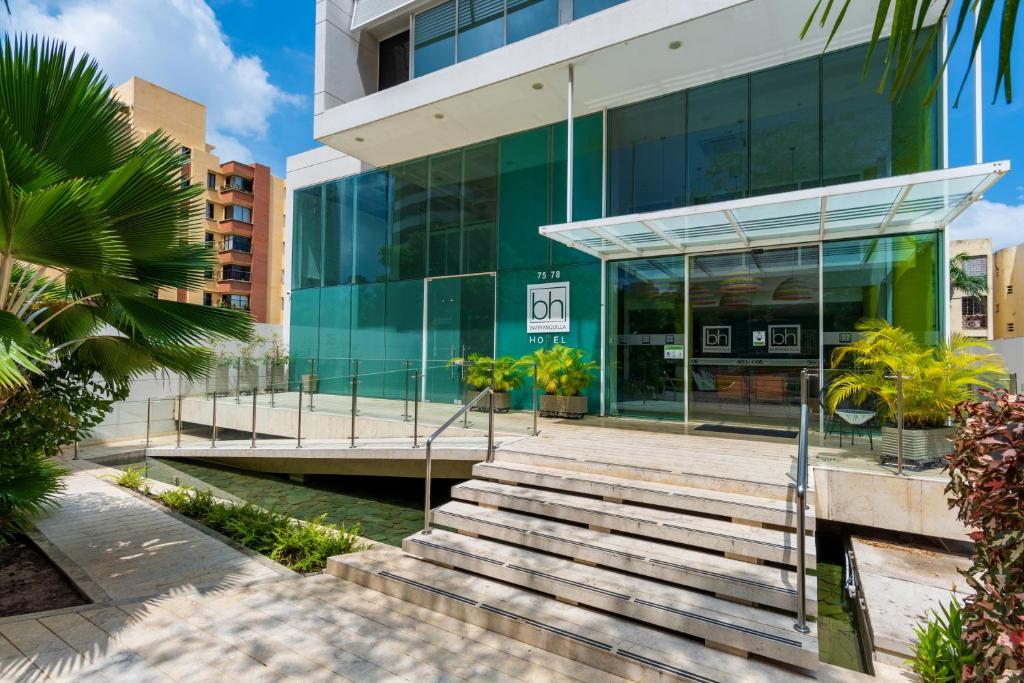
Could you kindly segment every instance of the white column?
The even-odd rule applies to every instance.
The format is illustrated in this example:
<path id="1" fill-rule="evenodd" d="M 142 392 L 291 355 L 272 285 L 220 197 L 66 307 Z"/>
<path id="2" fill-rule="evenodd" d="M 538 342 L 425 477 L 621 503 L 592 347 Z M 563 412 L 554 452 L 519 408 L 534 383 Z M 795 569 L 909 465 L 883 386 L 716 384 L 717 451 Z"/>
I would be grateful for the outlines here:
<path id="1" fill-rule="evenodd" d="M 574 100 L 574 66 L 569 63 L 568 70 L 567 99 L 567 139 L 566 202 L 566 222 L 573 222 L 573 166 Z"/>
<path id="2" fill-rule="evenodd" d="M 603 258 L 600 263 L 601 272 L 600 279 L 601 292 L 600 297 L 600 375 L 600 414 L 603 418 L 606 414 L 606 384 L 607 374 L 606 370 L 607 360 L 607 263 Z"/>
<path id="3" fill-rule="evenodd" d="M 980 42 L 974 56 L 975 116 L 975 163 L 980 164 L 983 159 L 983 133 L 982 104 L 983 91 L 982 46 Z M 979 4 L 976 4 L 974 8 L 975 30 L 978 31 Z"/>
<path id="4" fill-rule="evenodd" d="M 949 110 L 948 87 L 948 69 L 943 67 L 941 91 L 941 110 L 942 118 L 941 122 L 942 128 L 941 132 L 942 136 L 942 168 L 949 168 L 949 131 L 948 114 Z M 946 64 L 948 57 L 948 16 L 944 15 L 942 20 L 941 51 L 941 60 L 942 66 Z"/>

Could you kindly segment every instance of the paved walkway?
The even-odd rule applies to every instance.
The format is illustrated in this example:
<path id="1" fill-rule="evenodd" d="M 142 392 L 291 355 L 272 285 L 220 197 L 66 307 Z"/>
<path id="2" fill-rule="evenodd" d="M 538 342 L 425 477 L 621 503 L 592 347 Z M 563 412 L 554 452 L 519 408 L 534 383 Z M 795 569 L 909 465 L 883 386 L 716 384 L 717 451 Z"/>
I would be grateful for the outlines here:
<path id="1" fill-rule="evenodd" d="M 142 498 L 121 488 L 106 478 L 115 471 L 76 461 L 73 472 L 65 480 L 67 488 L 60 498 L 60 506 L 49 511 L 37 521 L 35 538 L 50 552 L 65 560 L 60 564 L 95 602 L 115 602 L 144 598 L 159 594 L 193 592 L 202 589 L 227 587 L 297 576 L 292 572 L 254 553 L 244 552 L 226 544 Z"/>

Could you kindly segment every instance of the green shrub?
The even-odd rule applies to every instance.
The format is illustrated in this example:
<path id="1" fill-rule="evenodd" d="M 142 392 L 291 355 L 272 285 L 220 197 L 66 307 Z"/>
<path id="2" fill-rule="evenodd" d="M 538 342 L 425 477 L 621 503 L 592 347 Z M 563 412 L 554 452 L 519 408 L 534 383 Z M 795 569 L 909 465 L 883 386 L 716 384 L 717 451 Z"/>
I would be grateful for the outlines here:
<path id="1" fill-rule="evenodd" d="M 577 396 L 582 394 L 596 378 L 595 373 L 600 366 L 594 361 L 586 359 L 587 354 L 581 349 L 558 344 L 549 349 L 538 349 L 534 352 L 523 357 L 519 363 L 526 365 L 537 364 L 537 374 L 538 384 L 545 394 L 563 396 Z"/>
<path id="2" fill-rule="evenodd" d="M 496 359 L 479 354 L 472 354 L 465 360 L 459 358 L 453 359 L 451 365 L 465 364 L 466 368 L 465 380 L 467 385 L 481 391 L 491 384 L 491 368 L 494 367 L 494 391 L 499 392 L 511 392 L 521 387 L 525 381 L 525 370 L 517 360 L 510 356 L 503 356 Z"/>
<path id="3" fill-rule="evenodd" d="M 217 504 L 208 514 L 205 521 L 210 527 L 246 547 L 268 556 L 274 549 L 276 531 L 288 525 L 288 518 L 263 509 L 250 503 L 242 505 L 231 505 Z"/>
<path id="4" fill-rule="evenodd" d="M 129 466 L 118 475 L 111 478 L 118 486 L 139 491 L 143 485 L 145 480 L 145 469 L 142 467 Z"/>
<path id="5" fill-rule="evenodd" d="M 326 522 L 326 513 L 305 524 L 292 523 L 275 532 L 275 544 L 270 557 L 296 571 L 306 573 L 320 570 L 325 566 L 328 558 L 334 555 L 346 554 L 360 549 L 358 525 L 350 528 Z"/>
<path id="6" fill-rule="evenodd" d="M 954 593 L 952 603 L 940 607 L 940 612 L 933 612 L 932 618 L 924 625 L 915 627 L 914 657 L 908 662 L 925 683 L 955 683 L 962 680 L 964 669 L 972 665 L 974 658 L 963 638 L 962 608 L 958 599 Z"/>
<path id="7" fill-rule="evenodd" d="M 51 459 L 41 456 L 19 458 L 8 464 L 0 462 L 0 545 L 10 540 L 13 536 L 26 530 L 44 507 L 56 505 L 58 495 L 64 487 L 61 477 L 67 472 Z"/>

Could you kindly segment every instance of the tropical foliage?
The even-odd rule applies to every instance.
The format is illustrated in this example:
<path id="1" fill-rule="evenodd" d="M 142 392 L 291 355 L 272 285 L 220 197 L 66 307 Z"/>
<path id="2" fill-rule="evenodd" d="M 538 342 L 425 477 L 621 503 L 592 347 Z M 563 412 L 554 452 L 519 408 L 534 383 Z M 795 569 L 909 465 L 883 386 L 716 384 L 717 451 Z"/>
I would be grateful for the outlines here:
<path id="1" fill-rule="evenodd" d="M 599 366 L 592 360 L 587 360 L 587 355 L 583 350 L 559 344 L 547 349 L 538 349 L 534 353 L 523 357 L 522 364 L 537 364 L 537 378 L 539 387 L 545 394 L 563 396 L 580 396 L 595 379 L 595 372 Z"/>
<path id="2" fill-rule="evenodd" d="M 974 659 L 963 638 L 962 609 L 958 596 L 954 593 L 951 603 L 947 605 L 940 605 L 940 611 L 932 611 L 932 616 L 925 624 L 914 627 L 915 641 L 912 646 L 914 655 L 908 662 L 925 683 L 957 683 L 963 679 L 964 668 L 972 665 Z"/>
<path id="3" fill-rule="evenodd" d="M 1024 396 L 997 390 L 983 393 L 981 400 L 961 403 L 955 410 L 960 423 L 953 451 L 947 458 L 950 481 L 946 488 L 950 506 L 957 508 L 959 521 L 972 530 L 970 535 L 974 545 L 973 566 L 963 572 L 967 584 L 975 592 L 967 598 L 963 614 L 963 638 L 974 659 L 965 669 L 962 680 L 993 681 L 1019 680 L 1024 667 L 1024 425 Z"/>
<path id="4" fill-rule="evenodd" d="M 510 356 L 504 356 L 496 359 L 479 354 L 471 354 L 465 359 L 458 358 L 452 360 L 453 365 L 465 365 L 465 380 L 468 385 L 480 391 L 491 385 L 493 364 L 493 384 L 495 392 L 510 392 L 522 386 L 525 380 L 525 370 L 516 359 Z"/>
<path id="5" fill-rule="evenodd" d="M 841 367 L 849 358 L 853 369 L 841 372 L 828 386 L 825 405 L 833 412 L 845 401 L 849 400 L 858 405 L 873 399 L 882 421 L 894 422 L 897 410 L 897 373 L 903 374 L 903 413 L 905 427 L 921 429 L 944 426 L 956 405 L 971 398 L 978 388 L 991 388 L 995 380 L 1007 371 L 998 354 L 978 353 L 978 349 L 990 348 L 984 341 L 954 335 L 949 342 L 933 347 L 923 346 L 912 333 L 881 320 L 860 321 L 855 327 L 860 337 L 850 344 L 836 348 L 831 355 L 832 367 Z"/>
<path id="6" fill-rule="evenodd" d="M 957 103 L 969 76 L 976 51 L 998 4 L 996 0 L 961 0 L 957 11 L 953 15 L 954 0 L 877 0 L 876 15 L 864 71 L 866 75 L 886 23 L 891 21 L 891 32 L 884 60 L 886 65 L 879 88 L 879 93 L 889 88 L 890 96 L 895 101 L 906 93 L 921 70 L 930 66 L 928 58 L 941 33 L 941 21 L 931 26 L 924 26 L 927 16 L 952 16 L 948 54 L 951 55 L 968 21 L 968 14 L 977 6 L 978 19 L 973 31 L 970 56 L 958 89 Z M 1020 0 L 1003 0 L 999 21 L 999 44 L 994 95 L 1003 89 L 1006 102 L 1012 102 L 1011 52 Z M 853 0 L 817 0 L 801 33 L 804 38 L 816 20 L 822 29 L 832 22 L 825 50 L 836 35 Z M 928 104 L 934 99 L 949 60 L 948 56 L 940 66 L 926 98 Z"/>
<path id="7" fill-rule="evenodd" d="M 966 264 L 970 256 L 962 251 L 950 259 L 949 267 L 950 283 L 950 297 L 957 291 L 968 297 L 977 297 L 984 296 L 987 292 L 987 277 L 980 275 L 972 275 L 967 272 Z"/>

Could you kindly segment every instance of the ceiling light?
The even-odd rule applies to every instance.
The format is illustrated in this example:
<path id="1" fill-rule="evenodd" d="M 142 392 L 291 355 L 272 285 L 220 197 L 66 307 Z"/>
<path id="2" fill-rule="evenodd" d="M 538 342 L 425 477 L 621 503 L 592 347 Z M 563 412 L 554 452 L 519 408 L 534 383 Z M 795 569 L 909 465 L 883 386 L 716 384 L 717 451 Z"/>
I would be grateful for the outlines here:
<path id="1" fill-rule="evenodd" d="M 532 84 L 532 88 L 535 90 L 539 90 L 543 89 L 544 85 L 544 84 L 540 82 L 536 82 Z"/>
<path id="2" fill-rule="evenodd" d="M 439 112 L 434 114 L 434 118 L 439 120 L 444 118 L 444 114 Z"/>
<path id="3" fill-rule="evenodd" d="M 678 40 L 673 40 L 675 41 L 671 41 L 668 45 L 669 49 L 674 50 L 675 50 L 679 49 L 682 45 L 682 41 Z"/>

